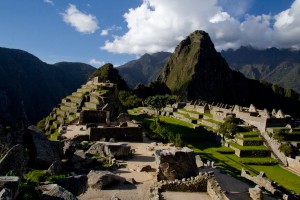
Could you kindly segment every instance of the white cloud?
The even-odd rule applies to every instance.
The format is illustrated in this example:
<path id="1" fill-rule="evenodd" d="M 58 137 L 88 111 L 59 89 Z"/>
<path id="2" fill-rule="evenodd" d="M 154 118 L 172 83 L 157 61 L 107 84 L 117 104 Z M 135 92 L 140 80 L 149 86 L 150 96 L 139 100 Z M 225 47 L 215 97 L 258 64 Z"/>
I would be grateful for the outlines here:
<path id="1" fill-rule="evenodd" d="M 103 61 L 99 61 L 93 58 L 93 60 L 92 58 L 89 62 L 89 64 L 94 66 L 97 67 L 103 66 L 106 62 Z"/>
<path id="2" fill-rule="evenodd" d="M 44 2 L 49 4 L 54 5 L 54 2 L 51 0 L 44 0 Z"/>
<path id="3" fill-rule="evenodd" d="M 114 30 L 120 30 L 123 28 L 115 25 L 112 26 L 106 29 L 103 29 L 100 34 L 101 36 L 105 36 L 109 34 L 109 32 L 113 31 Z"/>
<path id="4" fill-rule="evenodd" d="M 172 0 L 171 4 L 169 0 L 144 0 L 140 6 L 129 10 L 124 16 L 127 23 L 128 31 L 123 35 L 119 36 L 115 36 L 113 40 L 108 40 L 101 48 L 110 52 L 135 54 L 152 53 L 160 51 L 172 51 L 178 43 L 181 40 L 195 30 L 204 30 L 209 33 L 215 45 L 217 50 L 232 48 L 237 48 L 243 45 L 251 45 L 257 48 L 265 48 L 273 46 L 279 47 L 300 47 L 300 0 L 295 0 L 290 9 L 273 16 L 269 14 L 256 16 L 243 13 L 245 17 L 241 20 L 236 18 L 231 15 L 218 4 L 219 0 L 202 0 L 200 5 L 199 0 L 183 0 Z M 250 4 L 245 4 L 241 12 L 246 12 Z M 227 0 L 232 2 L 234 0 Z"/>
<path id="5" fill-rule="evenodd" d="M 65 22 L 73 27 L 79 32 L 83 33 L 88 34 L 94 33 L 99 28 L 98 24 L 97 19 L 96 17 L 90 14 L 86 14 L 78 10 L 75 5 L 71 4 L 68 5 L 70 6 L 66 9 L 64 13 L 61 13 L 63 17 L 64 22 Z"/>

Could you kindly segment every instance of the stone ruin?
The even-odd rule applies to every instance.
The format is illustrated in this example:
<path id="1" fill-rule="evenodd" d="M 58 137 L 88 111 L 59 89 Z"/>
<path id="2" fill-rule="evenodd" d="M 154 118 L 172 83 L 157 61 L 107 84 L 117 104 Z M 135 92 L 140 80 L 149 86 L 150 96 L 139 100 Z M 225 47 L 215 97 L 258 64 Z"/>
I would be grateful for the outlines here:
<path id="1" fill-rule="evenodd" d="M 199 173 L 198 166 L 197 168 L 194 152 L 190 149 L 186 147 L 174 149 L 155 150 L 155 156 L 157 172 L 157 180 L 156 187 L 150 189 L 151 194 L 149 199 L 158 200 L 159 198 L 159 191 L 162 190 L 170 191 L 193 192 L 207 192 L 213 200 L 227 200 L 226 194 L 220 187 L 212 172 Z"/>
<path id="2" fill-rule="evenodd" d="M 196 163 L 194 152 L 190 149 L 186 147 L 185 147 L 181 149 L 163 150 L 156 150 L 155 153 L 155 157 L 157 168 L 157 179 L 158 181 L 163 180 L 168 180 L 173 181 L 176 179 L 180 179 L 187 178 L 193 176 L 197 176 L 198 174 L 198 169 Z"/>

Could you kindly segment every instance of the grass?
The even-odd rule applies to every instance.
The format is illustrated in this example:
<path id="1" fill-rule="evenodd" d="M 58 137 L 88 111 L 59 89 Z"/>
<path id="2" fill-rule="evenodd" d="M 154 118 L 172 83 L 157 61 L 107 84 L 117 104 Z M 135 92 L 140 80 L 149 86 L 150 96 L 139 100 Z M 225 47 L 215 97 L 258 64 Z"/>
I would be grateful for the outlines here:
<path id="1" fill-rule="evenodd" d="M 207 121 L 208 121 L 212 123 L 220 125 L 221 123 L 222 125 L 222 123 L 212 119 L 201 119 Z"/>
<path id="2" fill-rule="evenodd" d="M 209 113 L 204 113 L 204 115 L 210 118 L 213 118 L 213 115 Z"/>
<path id="3" fill-rule="evenodd" d="M 185 109 L 180 109 L 178 110 L 182 110 L 186 112 L 194 114 L 203 115 L 203 113 L 199 113 L 199 112 Z"/>
<path id="4" fill-rule="evenodd" d="M 237 148 L 241 150 L 270 150 L 265 146 L 264 145 L 258 146 L 242 146 L 236 143 L 229 143 L 230 145 Z"/>
<path id="5" fill-rule="evenodd" d="M 246 141 L 262 141 L 262 139 L 258 137 L 250 137 L 244 138 L 236 136 L 235 138 L 236 138 Z"/>

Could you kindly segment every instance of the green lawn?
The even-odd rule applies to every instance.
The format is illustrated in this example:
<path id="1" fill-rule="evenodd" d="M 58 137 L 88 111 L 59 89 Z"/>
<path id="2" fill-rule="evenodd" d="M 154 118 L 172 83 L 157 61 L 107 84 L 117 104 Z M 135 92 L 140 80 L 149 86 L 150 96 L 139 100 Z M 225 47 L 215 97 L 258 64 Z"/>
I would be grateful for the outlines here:
<path id="1" fill-rule="evenodd" d="M 180 120 L 165 116 L 160 116 L 160 119 L 165 122 L 168 127 L 172 132 L 181 134 L 183 139 L 188 147 L 194 150 L 195 153 L 200 155 L 201 159 L 205 162 L 207 160 L 211 160 L 215 161 L 215 165 L 221 167 L 229 173 L 239 178 L 242 168 L 243 168 L 249 171 L 253 175 L 258 175 L 260 171 L 264 171 L 268 177 L 286 188 L 300 194 L 300 177 L 279 166 L 274 159 L 270 158 L 240 158 L 233 154 L 232 150 L 226 147 L 219 146 L 214 142 L 206 138 L 208 134 L 213 134 L 205 129 L 200 129 L 200 131 L 193 129 L 193 125 L 189 123 L 181 121 Z M 149 125 L 153 120 L 152 118 L 138 116 L 138 111 L 137 109 L 129 111 L 130 114 L 134 114 L 136 119 L 145 123 Z M 261 165 L 252 165 L 248 163 L 254 163 L 265 164 L 269 166 Z M 265 150 L 267 148 L 262 145 L 261 149 Z M 243 133 L 246 134 L 253 134 L 253 132 Z"/>
<path id="2" fill-rule="evenodd" d="M 230 143 L 230 145 L 237 148 L 241 150 L 268 150 L 268 149 L 267 147 L 263 145 L 259 146 L 242 146 L 236 143 Z"/>

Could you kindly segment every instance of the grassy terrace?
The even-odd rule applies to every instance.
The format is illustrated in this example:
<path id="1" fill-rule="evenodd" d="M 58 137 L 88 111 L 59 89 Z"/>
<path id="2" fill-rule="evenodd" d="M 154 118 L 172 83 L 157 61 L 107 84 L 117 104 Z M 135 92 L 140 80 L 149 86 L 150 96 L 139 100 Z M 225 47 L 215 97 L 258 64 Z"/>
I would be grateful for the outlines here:
<path id="1" fill-rule="evenodd" d="M 237 177 L 240 177 L 241 169 L 243 168 L 249 171 L 253 175 L 258 175 L 260 171 L 264 171 L 268 177 L 286 188 L 300 194 L 300 177 L 279 166 L 275 160 L 269 157 L 265 158 L 240 158 L 235 155 L 233 150 L 229 148 L 220 146 L 214 142 L 210 140 L 206 139 L 207 134 L 211 134 L 205 129 L 198 131 L 194 130 L 192 124 L 185 122 L 169 117 L 164 116 L 160 116 L 160 119 L 165 122 L 168 127 L 175 133 L 180 133 L 183 139 L 188 147 L 194 150 L 195 153 L 200 155 L 202 160 L 206 163 L 206 160 L 214 160 L 216 165 L 225 170 L 229 173 Z M 136 120 L 143 121 L 146 125 L 150 125 L 153 120 L 152 118 L 143 116 L 139 116 L 142 110 L 138 108 L 129 111 L 129 114 L 133 115 Z M 259 147 L 265 150 L 267 147 Z M 249 132 L 244 134 L 250 134 Z"/>
<path id="2" fill-rule="evenodd" d="M 204 113 L 200 113 L 198 112 L 185 109 L 178 109 L 180 110 L 194 114 L 204 115 L 202 114 Z"/>
<path id="3" fill-rule="evenodd" d="M 236 136 L 236 138 L 246 141 L 262 141 L 262 139 L 258 137 L 248 137 L 244 138 Z"/>
<path id="4" fill-rule="evenodd" d="M 201 119 L 212 123 L 219 124 L 217 125 L 221 124 L 221 122 L 211 119 Z"/>
<path id="5" fill-rule="evenodd" d="M 237 148 L 241 150 L 268 150 L 268 149 L 267 147 L 263 145 L 259 146 L 242 146 L 236 143 L 229 143 L 230 145 Z"/>

